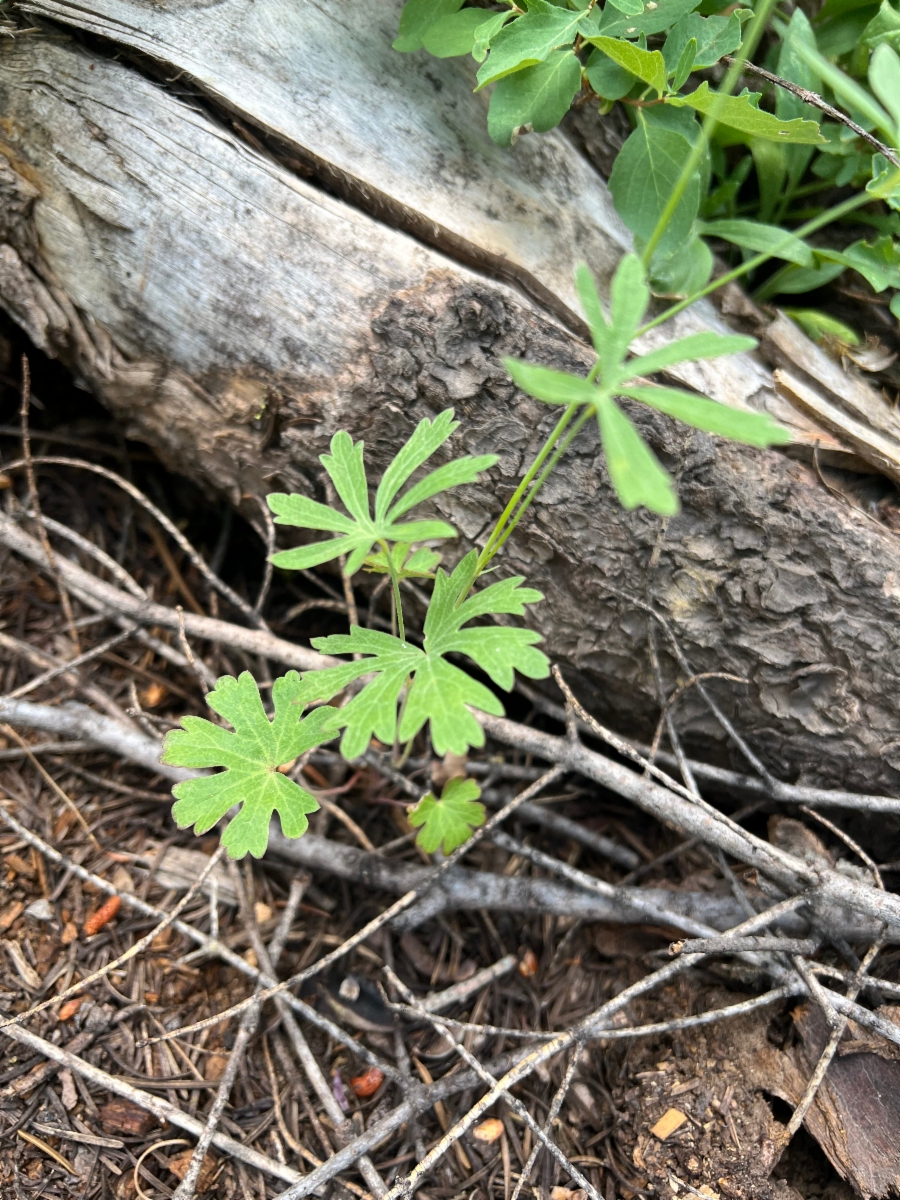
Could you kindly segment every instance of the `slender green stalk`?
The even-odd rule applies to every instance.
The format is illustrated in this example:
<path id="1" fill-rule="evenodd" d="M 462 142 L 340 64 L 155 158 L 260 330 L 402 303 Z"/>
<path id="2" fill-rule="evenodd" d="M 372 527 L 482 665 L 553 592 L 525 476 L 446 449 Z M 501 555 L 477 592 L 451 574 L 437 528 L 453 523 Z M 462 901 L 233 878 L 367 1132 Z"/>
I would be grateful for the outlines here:
<path id="1" fill-rule="evenodd" d="M 637 331 L 634 337 L 639 337 L 670 319 L 702 298 L 759 267 L 771 258 L 776 257 L 779 246 L 775 246 L 771 251 L 758 254 L 732 270 L 712 281 L 700 290 L 671 306 Z M 835 206 L 788 234 L 782 244 L 785 248 L 793 238 L 803 238 L 872 201 L 873 197 L 864 191 Z"/>
<path id="2" fill-rule="evenodd" d="M 576 413 L 578 405 L 573 404 L 568 406 L 564 413 L 548 437 L 540 451 L 523 477 L 498 520 L 485 546 L 480 554 L 475 574 L 480 574 L 493 556 L 492 549 L 522 497 L 542 466 L 553 447 Z"/>
<path id="3" fill-rule="evenodd" d="M 398 575 L 391 551 L 386 541 L 382 539 L 379 543 L 385 554 L 392 586 L 392 592 L 397 625 L 397 633 L 401 641 L 405 641 L 405 630 Z"/>
<path id="4" fill-rule="evenodd" d="M 533 502 L 543 485 L 586 421 L 594 412 L 593 406 L 583 406 L 582 412 L 562 443 L 557 448 L 530 490 L 527 496 L 494 545 L 487 562 L 493 558 L 511 534 L 524 514 Z"/>
<path id="5" fill-rule="evenodd" d="M 763 0 L 752 19 L 738 55 L 734 59 L 718 90 L 712 107 L 703 121 L 699 136 L 690 153 L 642 254 L 642 262 L 647 267 L 707 149 L 712 134 L 725 101 L 737 83 L 745 63 L 754 51 L 777 0 Z"/>

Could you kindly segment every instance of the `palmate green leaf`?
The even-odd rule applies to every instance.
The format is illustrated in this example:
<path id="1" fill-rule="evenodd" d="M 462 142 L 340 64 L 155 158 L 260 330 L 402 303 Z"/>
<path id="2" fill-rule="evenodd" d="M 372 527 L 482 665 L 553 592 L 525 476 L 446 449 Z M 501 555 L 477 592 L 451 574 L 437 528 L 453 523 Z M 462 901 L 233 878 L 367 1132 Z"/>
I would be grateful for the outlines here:
<path id="1" fill-rule="evenodd" d="M 347 432 L 336 433 L 331 442 L 331 454 L 319 457 L 349 515 L 300 495 L 275 493 L 266 498 L 278 524 L 338 533 L 337 538 L 273 554 L 271 562 L 285 569 L 306 569 L 347 555 L 346 574 L 355 574 L 378 541 L 408 543 L 457 536 L 452 526 L 438 519 L 404 522 L 397 520 L 412 508 L 449 488 L 474 481 L 479 473 L 495 465 L 498 456 L 463 457 L 436 468 L 398 497 L 412 475 L 448 439 L 459 424 L 453 420 L 453 410 L 446 410 L 433 420 L 423 419 L 386 470 L 375 496 L 374 515 L 370 512 L 368 486 L 363 460 L 363 442 L 353 443 Z"/>
<path id="2" fill-rule="evenodd" d="M 472 780 L 454 776 L 445 784 L 439 801 L 432 793 L 426 794 L 407 814 L 410 824 L 421 829 L 415 841 L 427 853 L 433 853 L 440 847 L 444 855 L 448 855 L 469 840 L 474 830 L 484 824 L 486 813 L 484 806 L 477 802 L 481 794 L 481 788 Z"/>
<path id="3" fill-rule="evenodd" d="M 581 64 L 572 50 L 554 50 L 544 61 L 499 79 L 491 97 L 488 116 L 488 130 L 492 139 L 500 145 L 510 145 L 524 126 L 536 132 L 544 132 L 558 125 L 568 111 L 573 99 L 581 87 Z"/>
<path id="4" fill-rule="evenodd" d="M 650 300 L 642 265 L 636 255 L 624 256 L 611 284 L 611 315 L 607 321 L 595 286 L 586 267 L 580 267 L 575 278 L 598 355 L 598 380 L 588 379 L 517 360 L 505 360 L 504 364 L 518 387 L 546 403 L 588 405 L 597 417 L 611 481 L 626 509 L 642 504 L 667 516 L 677 511 L 677 500 L 669 478 L 630 420 L 614 401 L 617 395 L 630 397 L 697 428 L 760 446 L 784 443 L 789 435 L 766 415 L 744 412 L 689 393 L 649 384 L 642 377 L 681 363 L 752 350 L 756 344 L 753 338 L 709 332 L 692 335 L 625 361 L 625 357 Z"/>
<path id="5" fill-rule="evenodd" d="M 693 93 L 679 97 L 672 97 L 666 102 L 677 107 L 688 106 L 705 115 L 716 105 L 718 123 L 739 132 L 749 138 L 765 138 L 790 144 L 817 144 L 823 142 L 817 122 L 798 119 L 782 122 L 777 117 L 758 108 L 759 93 L 752 93 L 746 90 L 737 96 L 722 97 L 710 90 L 705 80 Z"/>
<path id="6" fill-rule="evenodd" d="M 477 73 L 478 89 L 505 76 L 544 61 L 552 51 L 572 44 L 580 26 L 590 19 L 590 14 L 558 7 L 544 0 L 528 0 L 528 11 L 504 27 L 491 39 L 489 56 Z"/>
<path id="7" fill-rule="evenodd" d="M 787 443 L 790 439 L 788 432 L 774 422 L 769 415 L 743 411 L 681 390 L 661 386 L 628 384 L 620 389 L 621 394 L 638 400 L 697 429 L 759 447 Z"/>
<path id="8" fill-rule="evenodd" d="M 398 31 L 398 35 L 393 44 L 393 49 L 402 52 L 411 52 L 422 48 L 424 38 L 432 26 L 445 17 L 455 13 L 462 8 L 464 0 L 407 0 L 401 14 Z"/>
<path id="9" fill-rule="evenodd" d="M 428 722 L 435 752 L 464 754 L 468 747 L 484 745 L 484 732 L 469 708 L 502 716 L 503 707 L 495 693 L 447 659 L 448 654 L 461 653 L 472 659 L 501 689 L 512 690 L 515 671 L 534 679 L 546 677 L 550 669 L 545 655 L 535 647 L 540 635 L 530 630 L 503 626 L 467 626 L 478 616 L 501 614 L 523 615 L 525 605 L 541 600 L 541 593 L 522 586 L 521 576 L 495 583 L 463 599 L 471 586 L 478 555 L 472 550 L 449 575 L 439 569 L 424 625 L 423 649 L 384 633 L 353 626 L 349 634 L 313 639 L 313 645 L 324 653 L 366 655 L 357 661 L 305 675 L 306 699 L 330 699 L 358 678 L 372 675 L 370 682 L 331 718 L 335 729 L 344 728 L 340 752 L 350 760 L 364 753 L 373 735 L 385 743 L 413 738 Z M 398 726 L 397 711 L 401 693 L 411 677 Z"/>
<path id="10" fill-rule="evenodd" d="M 300 838 L 308 827 L 307 815 L 320 807 L 312 795 L 277 770 L 308 750 L 334 737 L 331 708 L 317 708 L 301 721 L 304 686 L 295 670 L 276 680 L 273 687 L 274 718 L 270 721 L 265 713 L 257 684 L 246 671 L 238 678 L 222 676 L 207 697 L 209 706 L 233 726 L 233 733 L 200 717 L 187 716 L 182 719 L 183 728 L 166 734 L 161 763 L 192 768 L 225 767 L 223 772 L 180 782 L 172 789 L 176 800 L 172 813 L 180 829 L 193 826 L 198 835 L 210 830 L 235 805 L 243 806 L 223 831 L 222 841 L 231 858 L 262 857 L 267 845 L 270 818 L 277 810 L 285 837 Z"/>
<path id="11" fill-rule="evenodd" d="M 805 267 L 815 266 L 813 250 L 804 242 L 780 227 L 749 220 L 734 219 L 706 222 L 701 225 L 700 231 L 709 236 L 718 237 L 755 252 L 764 252 Z"/>
<path id="12" fill-rule="evenodd" d="M 654 88 L 661 97 L 667 89 L 667 73 L 665 61 L 661 52 L 657 50 L 649 51 L 623 39 L 601 36 L 591 38 L 591 43 L 613 61 L 636 77 Z"/>

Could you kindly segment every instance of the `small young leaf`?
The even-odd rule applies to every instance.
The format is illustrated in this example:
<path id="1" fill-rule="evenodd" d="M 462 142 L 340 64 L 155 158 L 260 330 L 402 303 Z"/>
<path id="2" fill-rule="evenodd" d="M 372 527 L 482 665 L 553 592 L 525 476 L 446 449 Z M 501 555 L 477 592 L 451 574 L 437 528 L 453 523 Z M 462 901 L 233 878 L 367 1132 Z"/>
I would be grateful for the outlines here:
<path id="1" fill-rule="evenodd" d="M 474 829 L 478 828 L 484 824 L 486 813 L 484 806 L 476 802 L 481 794 L 481 790 L 473 780 L 453 777 L 444 786 L 440 801 L 431 793 L 426 794 L 408 813 L 408 821 L 415 827 L 422 827 L 416 840 L 418 845 L 428 853 L 434 853 L 440 845 L 443 855 L 448 855 L 470 838 Z"/>
<path id="2" fill-rule="evenodd" d="M 500 30 L 491 40 L 489 57 L 477 73 L 478 88 L 512 73 L 544 61 L 553 50 L 570 45 L 589 14 L 558 7 L 545 0 L 529 0 L 528 11 Z"/>
<path id="3" fill-rule="evenodd" d="M 876 153 L 872 158 L 871 168 L 872 178 L 866 186 L 866 191 L 877 198 L 882 199 L 893 209 L 900 211 L 900 170 L 891 163 L 881 153 Z"/>
<path id="4" fill-rule="evenodd" d="M 445 16 L 455 13 L 462 7 L 463 0 L 407 0 L 402 11 L 399 24 L 398 35 L 392 47 L 399 52 L 410 52 L 420 49 L 423 44 L 423 38 L 430 28 Z"/>
<path id="5" fill-rule="evenodd" d="M 497 84 L 491 97 L 488 116 L 488 130 L 492 139 L 500 145 L 511 145 L 521 128 L 529 127 L 535 132 L 544 132 L 557 126 L 568 111 L 573 99 L 581 87 L 581 64 L 572 50 L 555 50 L 542 62 L 501 78 Z"/>
<path id="6" fill-rule="evenodd" d="M 805 267 L 815 266 L 813 249 L 783 228 L 749 220 L 735 219 L 702 223 L 700 231 L 709 236 L 718 237 L 755 252 L 764 252 Z"/>
<path id="7" fill-rule="evenodd" d="M 198 835 L 210 830 L 235 804 L 243 807 L 223 831 L 222 842 L 233 859 L 249 854 L 260 858 L 266 850 L 271 815 L 277 810 L 285 837 L 298 838 L 307 831 L 307 815 L 320 807 L 312 795 L 276 769 L 335 736 L 331 709 L 320 707 L 301 720 L 305 686 L 294 670 L 273 683 L 274 718 L 270 721 L 265 714 L 257 685 L 247 671 L 237 678 L 222 676 L 207 697 L 208 705 L 233 726 L 233 733 L 201 717 L 184 716 L 181 729 L 166 734 L 161 763 L 192 768 L 225 767 L 222 773 L 186 780 L 175 785 L 173 815 L 180 829 L 193 825 Z"/>
<path id="8" fill-rule="evenodd" d="M 458 426 L 451 410 L 446 410 L 433 420 L 423 419 L 387 469 L 376 493 L 374 519 L 370 513 L 367 482 L 363 461 L 363 442 L 355 443 L 343 430 L 332 438 L 330 455 L 319 456 L 350 516 L 300 495 L 275 493 L 266 498 L 277 524 L 338 533 L 336 538 L 273 554 L 271 562 L 286 569 L 307 569 L 347 554 L 346 575 L 357 572 L 377 541 L 414 542 L 455 536 L 455 529 L 445 522 L 436 520 L 401 522 L 397 519 L 418 504 L 452 487 L 475 481 L 479 473 L 495 464 L 498 456 L 462 457 L 434 470 L 398 498 L 397 494 L 413 474 L 450 436 Z"/>
<path id="9" fill-rule="evenodd" d="M 697 41 L 692 36 L 685 44 L 672 72 L 672 89 L 677 92 L 681 89 L 694 68 L 697 55 Z"/>
<path id="10" fill-rule="evenodd" d="M 823 141 L 816 122 L 803 120 L 781 121 L 773 115 L 758 108 L 759 94 L 746 91 L 737 96 L 722 97 L 710 91 L 708 83 L 704 81 L 694 92 L 684 96 L 672 98 L 667 102 L 677 107 L 688 106 L 705 115 L 717 105 L 717 122 L 750 137 L 756 137 L 796 144 L 817 144 Z"/>
<path id="11" fill-rule="evenodd" d="M 486 20 L 483 20 L 476 30 L 472 53 L 473 58 L 478 62 L 483 62 L 487 54 L 492 39 L 514 15 L 511 11 L 496 14 Z M 484 14 L 482 9 L 482 19 Z"/>
<path id="12" fill-rule="evenodd" d="M 686 137 L 647 118 L 644 110 L 638 110 L 638 124 L 624 144 L 615 161 L 609 180 L 609 186 L 617 212 L 631 231 L 639 238 L 646 239 L 652 234 L 691 152 L 691 145 Z M 693 176 L 660 241 L 660 249 L 663 253 L 676 249 L 686 241 L 699 208 L 701 193 L 701 181 L 699 172 Z"/>
<path id="13" fill-rule="evenodd" d="M 325 653 L 368 655 L 360 660 L 306 674 L 304 683 L 309 689 L 306 699 L 330 699 L 359 677 L 373 675 L 372 680 L 333 716 L 334 728 L 345 728 L 340 750 L 349 760 L 363 754 L 372 736 L 389 745 L 396 735 L 404 742 L 415 736 L 428 722 L 435 752 L 464 754 L 469 746 L 484 745 L 484 732 L 469 708 L 503 716 L 503 708 L 496 694 L 446 659 L 446 654 L 461 653 L 472 659 L 501 689 L 512 690 L 515 670 L 530 678 L 546 678 L 550 669 L 545 655 L 534 647 L 541 637 L 531 630 L 505 626 L 464 627 L 476 617 L 489 614 L 523 614 L 524 606 L 542 599 L 540 592 L 521 586 L 521 576 L 503 580 L 465 597 L 472 582 L 478 552 L 472 550 L 449 575 L 439 568 L 424 625 L 424 643 L 422 649 L 384 633 L 352 626 L 349 634 L 313 639 L 313 645 Z M 400 695 L 411 678 L 398 728 L 397 711 Z"/>
<path id="14" fill-rule="evenodd" d="M 480 9 L 465 9 L 444 16 L 429 27 L 422 36 L 422 44 L 426 51 L 436 57 L 441 58 L 460 56 L 470 54 L 474 47 L 477 31 L 484 23 L 484 12 Z"/>
<path id="15" fill-rule="evenodd" d="M 678 511 L 679 505 L 671 480 L 629 419 L 610 398 L 598 408 L 597 413 L 602 443 L 612 484 L 623 507 L 631 509 L 642 505 L 662 515 L 671 516 Z"/>
<path id="16" fill-rule="evenodd" d="M 630 385 L 621 389 L 622 394 L 639 400 L 664 413 L 698 429 L 760 447 L 787 443 L 790 439 L 788 432 L 774 422 L 769 415 L 743 411 L 693 394 L 666 387 Z"/>
<path id="17" fill-rule="evenodd" d="M 667 72 L 662 53 L 657 50 L 651 52 L 622 39 L 601 36 L 590 39 L 591 43 L 621 67 L 654 88 L 661 97 L 667 91 Z"/>
<path id="18" fill-rule="evenodd" d="M 800 326 L 809 337 L 817 343 L 830 338 L 850 347 L 860 345 L 860 339 L 853 329 L 830 315 L 815 309 L 783 308 L 783 312 Z"/>

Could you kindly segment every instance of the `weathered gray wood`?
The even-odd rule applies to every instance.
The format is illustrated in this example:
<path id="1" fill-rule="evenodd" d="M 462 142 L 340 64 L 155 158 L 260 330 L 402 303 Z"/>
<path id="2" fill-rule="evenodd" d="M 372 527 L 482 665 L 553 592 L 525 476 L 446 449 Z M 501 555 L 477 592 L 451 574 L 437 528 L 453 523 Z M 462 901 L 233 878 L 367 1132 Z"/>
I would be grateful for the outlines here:
<path id="1" fill-rule="evenodd" d="M 403 0 L 345 0 L 325 6 L 305 0 L 228 0 L 150 4 L 143 0 L 31 0 L 22 7 L 137 50 L 165 65 L 167 77 L 182 72 L 221 104 L 296 151 L 324 184 L 360 208 L 467 264 L 519 286 L 576 331 L 584 329 L 572 281 L 577 262 L 586 261 L 604 285 L 631 238 L 614 211 L 605 183 L 560 132 L 521 138 L 510 150 L 493 144 L 486 131 L 487 95 L 473 94 L 474 78 L 470 60 L 435 60 L 423 52 L 401 55 L 391 49 Z M 804 433 L 809 425 L 772 392 L 770 375 L 755 355 L 742 355 L 712 364 L 688 364 L 672 369 L 675 377 L 715 398 L 738 406 L 767 407 Z M 705 301 L 684 313 L 668 326 L 646 336 L 648 347 L 697 330 L 725 327 L 713 305 Z"/>
<path id="2" fill-rule="evenodd" d="M 74 366 L 106 403 L 177 468 L 251 507 L 266 490 L 320 491 L 318 456 L 337 427 L 364 436 L 374 474 L 420 418 L 453 404 L 463 420 L 453 451 L 498 449 L 502 460 L 490 480 L 442 500 L 439 510 L 471 540 L 482 536 L 555 414 L 515 392 L 499 361 L 507 353 L 582 371 L 590 359 L 585 345 L 517 291 L 489 280 L 299 179 L 128 66 L 77 47 L 34 39 L 0 46 L 0 298 L 34 337 Z M 643 412 L 636 419 L 666 463 L 681 472 L 682 514 L 670 523 L 652 582 L 646 569 L 661 529 L 647 513 L 624 514 L 612 498 L 594 437 L 586 432 L 510 544 L 501 569 L 521 571 L 548 596 L 533 612 L 553 656 L 578 671 L 593 705 L 631 732 L 651 726 L 656 702 L 643 615 L 609 586 L 642 600 L 650 585 L 696 667 L 747 676 L 750 686 L 711 685 L 756 747 L 784 777 L 896 790 L 900 723 L 896 702 L 900 664 L 900 552 L 895 541 L 824 492 L 811 469 L 778 455 L 729 446 Z M 675 714 L 694 742 L 721 742 L 721 734 L 690 688 Z M 663 657 L 668 680 L 677 674 L 669 655 Z"/>

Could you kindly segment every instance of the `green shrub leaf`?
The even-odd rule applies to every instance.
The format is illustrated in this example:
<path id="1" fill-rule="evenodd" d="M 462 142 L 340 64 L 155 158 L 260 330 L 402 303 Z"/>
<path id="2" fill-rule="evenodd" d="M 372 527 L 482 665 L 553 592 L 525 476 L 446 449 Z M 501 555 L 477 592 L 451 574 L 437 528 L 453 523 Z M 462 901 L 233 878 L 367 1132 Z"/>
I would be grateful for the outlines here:
<path id="1" fill-rule="evenodd" d="M 502 145 L 510 145 L 515 139 L 519 130 L 526 126 L 537 132 L 543 132 L 555 127 L 564 117 L 581 86 L 582 67 L 576 55 L 571 50 L 553 50 L 545 61 L 501 78 L 494 89 L 489 106 L 488 130 L 493 140 Z"/>
<path id="2" fill-rule="evenodd" d="M 697 42 L 693 65 L 694 69 L 711 68 L 723 55 L 734 53 L 740 46 L 742 38 L 742 28 L 740 18 L 734 13 L 727 17 L 715 16 L 704 17 L 696 13 L 690 13 L 678 21 L 668 33 L 663 53 L 669 72 L 674 73 L 678 62 L 690 40 Z"/>
<path id="3" fill-rule="evenodd" d="M 266 497 L 277 524 L 338 533 L 337 538 L 273 554 L 271 562 L 286 569 L 308 569 L 347 554 L 346 574 L 353 575 L 379 540 L 408 543 L 457 536 L 453 526 L 437 520 L 401 522 L 397 519 L 422 502 L 454 486 L 473 482 L 481 472 L 496 464 L 497 455 L 465 456 L 435 469 L 398 498 L 398 494 L 413 474 L 450 436 L 458 426 L 449 408 L 433 420 L 423 419 L 386 470 L 375 496 L 374 517 L 370 512 L 367 481 L 363 461 L 363 442 L 356 443 L 342 430 L 331 439 L 331 454 L 319 457 L 349 515 L 300 495 L 276 493 Z"/>
<path id="4" fill-rule="evenodd" d="M 647 117 L 644 110 L 638 110 L 638 124 L 624 144 L 616 159 L 609 180 L 609 186 L 617 212 L 631 231 L 639 238 L 648 239 L 653 232 L 691 152 L 691 145 L 687 138 Z M 701 193 L 701 181 L 699 171 L 691 180 L 665 231 L 660 243 L 661 251 L 673 250 L 686 241 L 699 208 Z"/>
<path id="5" fill-rule="evenodd" d="M 599 36 L 591 39 L 592 44 L 620 66 L 642 81 L 655 88 L 659 95 L 663 95 L 667 89 L 667 74 L 665 61 L 661 52 L 657 50 L 649 51 L 624 40 L 610 37 Z"/>
<path id="6" fill-rule="evenodd" d="M 407 0 L 402 11 L 399 24 L 398 35 L 393 44 L 394 49 L 401 52 L 411 52 L 422 48 L 424 37 L 432 27 L 446 16 L 456 13 L 462 6 L 464 0 Z"/>
<path id="7" fill-rule="evenodd" d="M 500 614 L 523 615 L 525 605 L 539 602 L 542 593 L 522 586 L 521 576 L 503 580 L 465 597 L 473 581 L 478 554 L 472 550 L 449 575 L 439 568 L 424 625 L 423 649 L 384 633 L 353 626 L 349 634 L 313 639 L 313 645 L 324 653 L 366 655 L 362 660 L 307 674 L 303 679 L 309 690 L 308 699 L 329 699 L 362 676 L 374 676 L 358 694 L 332 716 L 334 728 L 345 728 L 340 750 L 350 760 L 364 753 L 373 735 L 385 743 L 413 738 L 427 722 L 436 753 L 465 753 L 468 747 L 484 745 L 484 733 L 469 708 L 502 716 L 503 708 L 495 693 L 447 659 L 450 653 L 461 653 L 472 659 L 498 686 L 508 691 L 513 687 L 515 670 L 529 678 L 545 678 L 550 671 L 546 656 L 534 646 L 541 638 L 534 631 L 506 626 L 465 626 L 477 616 Z M 398 727 L 397 710 L 401 693 L 411 679 Z"/>
<path id="8" fill-rule="evenodd" d="M 544 61 L 553 50 L 571 45 L 581 25 L 589 18 L 590 14 L 555 6 L 546 0 L 529 0 L 528 11 L 501 29 L 491 40 L 488 58 L 478 72 L 477 81 L 479 88 L 510 74 Z"/>
<path id="9" fill-rule="evenodd" d="M 422 36 L 422 44 L 426 51 L 436 57 L 443 58 L 470 54 L 474 48 L 477 32 L 484 23 L 484 12 L 480 9 L 463 9 L 463 10 L 445 15 L 429 27 Z"/>
<path id="10" fill-rule="evenodd" d="M 428 853 L 433 853 L 440 847 L 444 855 L 448 855 L 470 838 L 474 829 L 478 828 L 484 824 L 486 813 L 484 806 L 477 802 L 482 792 L 473 780 L 456 777 L 450 779 L 444 787 L 439 801 L 431 792 L 427 794 L 407 813 L 410 824 L 421 828 L 416 840 L 418 845 Z"/>
<path id="11" fill-rule="evenodd" d="M 207 697 L 209 707 L 233 725 L 234 733 L 195 715 L 182 718 L 183 729 L 166 734 L 161 763 L 192 768 L 225 767 L 221 773 L 179 782 L 172 790 L 176 800 L 172 813 L 180 829 L 193 826 L 197 835 L 208 831 L 237 804 L 242 808 L 223 830 L 222 841 L 231 858 L 261 857 L 266 850 L 270 818 L 277 810 L 285 837 L 298 838 L 308 830 L 307 815 L 320 807 L 311 794 L 276 769 L 335 736 L 331 708 L 317 708 L 301 721 L 304 687 L 300 676 L 293 671 L 275 681 L 273 688 L 274 718 L 270 721 L 265 713 L 256 682 L 246 671 L 237 679 L 224 675 Z"/>
<path id="12" fill-rule="evenodd" d="M 637 15 L 627 14 L 610 5 L 604 8 L 596 31 L 598 35 L 613 37 L 623 37 L 636 39 L 642 34 L 646 36 L 661 33 L 673 26 L 678 20 L 698 7 L 700 0 L 658 0 L 655 6 L 645 5 L 643 12 Z"/>
<path id="13" fill-rule="evenodd" d="M 695 91 L 685 96 L 671 98 L 666 102 L 678 107 L 688 106 L 705 115 L 717 104 L 717 122 L 749 137 L 765 138 L 790 144 L 817 144 L 823 141 L 817 122 L 798 119 L 784 121 L 758 108 L 759 94 L 746 91 L 737 96 L 721 97 L 716 93 L 710 91 L 708 83 L 704 81 Z"/>

